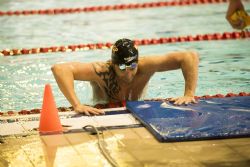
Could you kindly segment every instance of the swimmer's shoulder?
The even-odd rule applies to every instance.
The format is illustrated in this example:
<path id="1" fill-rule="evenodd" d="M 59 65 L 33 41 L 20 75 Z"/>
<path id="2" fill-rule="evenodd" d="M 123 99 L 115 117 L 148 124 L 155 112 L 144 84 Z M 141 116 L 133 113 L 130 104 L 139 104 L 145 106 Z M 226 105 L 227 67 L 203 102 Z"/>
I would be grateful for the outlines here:
<path id="1" fill-rule="evenodd" d="M 146 73 L 153 73 L 152 69 L 150 68 L 152 68 L 152 64 L 154 61 L 154 56 L 149 55 L 151 56 L 146 56 L 140 57 L 138 62 L 139 72 L 143 74 Z"/>
<path id="2" fill-rule="evenodd" d="M 109 61 L 105 62 L 93 62 L 92 64 L 94 69 L 96 73 L 102 73 L 109 72 L 111 67 L 111 62 Z"/>
<path id="3" fill-rule="evenodd" d="M 159 55 L 149 55 L 147 56 L 143 56 L 139 57 L 139 64 L 144 64 L 142 65 L 146 64 L 150 64 L 148 63 L 152 62 L 153 59 L 157 56 Z"/>

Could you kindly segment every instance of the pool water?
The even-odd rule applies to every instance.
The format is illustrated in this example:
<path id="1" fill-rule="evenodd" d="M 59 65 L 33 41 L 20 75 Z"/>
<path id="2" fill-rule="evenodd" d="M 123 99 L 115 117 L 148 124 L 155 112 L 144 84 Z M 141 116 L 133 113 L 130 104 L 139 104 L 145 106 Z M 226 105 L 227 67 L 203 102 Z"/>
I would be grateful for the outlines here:
<path id="1" fill-rule="evenodd" d="M 225 15 L 228 3 L 215 4 L 154 8 L 131 10 L 125 10 L 71 14 L 48 16 L 50 15 L 10 16 L 4 16 L 0 17 L 0 50 L 8 48 L 25 48 L 57 46 L 74 44 L 104 42 L 115 42 L 117 39 L 126 37 L 132 39 L 155 38 L 185 35 L 191 35 L 231 31 L 233 30 L 225 19 Z M 51 66 L 56 63 L 76 61 L 85 62 L 100 61 L 104 61 L 110 58 L 111 50 L 91 50 L 74 52 L 37 54 L 12 57 L 0 57 L 0 111 L 41 108 L 44 88 L 45 83 L 50 83 L 52 87 L 57 106 L 68 106 L 70 105 L 59 89 L 50 70 Z M 216 41 L 210 41 L 179 43 L 161 45 L 139 46 L 139 52 L 141 56 L 166 54 L 166 53 L 177 50 L 196 50 L 200 54 L 199 77 L 196 95 L 215 94 L 219 93 L 224 94 L 231 92 L 238 93 L 243 91 L 250 92 L 250 50 L 249 39 L 238 39 L 240 40 Z M 0 0 L 0 11 L 58 8 L 82 7 L 102 5 L 107 5 L 136 2 L 150 2 L 153 0 L 134 1 L 114 0 L 108 1 L 98 0 L 92 1 L 88 0 L 84 1 L 77 0 L 71 1 L 64 0 L 58 1 L 54 0 L 50 0 L 45 3 L 41 0 L 37 1 L 26 0 L 28 1 Z M 157 97 L 164 98 L 168 97 L 181 96 L 184 90 L 184 81 L 181 70 L 178 70 L 155 74 L 150 81 L 148 92 L 145 98 L 153 98 Z M 91 88 L 87 82 L 76 81 L 75 84 L 77 94 L 83 104 L 93 104 Z M 250 6 L 250 2 L 244 2 L 245 7 L 249 13 Z"/>

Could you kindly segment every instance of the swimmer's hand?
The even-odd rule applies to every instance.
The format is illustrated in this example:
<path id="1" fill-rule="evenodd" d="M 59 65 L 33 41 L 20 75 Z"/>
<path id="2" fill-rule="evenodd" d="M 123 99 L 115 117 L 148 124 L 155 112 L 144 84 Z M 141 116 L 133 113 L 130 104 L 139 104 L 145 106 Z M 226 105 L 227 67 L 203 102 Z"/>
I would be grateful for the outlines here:
<path id="1" fill-rule="evenodd" d="M 172 104 L 176 105 L 180 105 L 185 104 L 186 105 L 190 103 L 197 103 L 197 102 L 194 97 L 195 96 L 184 96 L 180 97 L 172 98 L 168 101 L 175 102 Z"/>
<path id="2" fill-rule="evenodd" d="M 104 114 L 104 111 L 101 110 L 93 107 L 80 104 L 79 104 L 74 107 L 74 111 L 78 113 L 83 113 L 87 115 L 100 115 Z"/>
<path id="3" fill-rule="evenodd" d="M 245 21 L 241 19 L 233 20 L 229 18 L 227 18 L 228 21 L 234 29 L 242 30 L 243 29 L 247 26 L 246 25 Z"/>
<path id="4" fill-rule="evenodd" d="M 239 14 L 237 14 L 237 11 L 241 11 L 242 12 L 247 16 L 247 14 L 244 8 L 244 6 L 241 1 L 242 0 L 229 0 L 229 4 L 226 15 L 226 18 L 231 26 L 236 29 L 242 30 L 245 26 L 246 28 L 246 23 L 242 16 L 239 17 Z"/>

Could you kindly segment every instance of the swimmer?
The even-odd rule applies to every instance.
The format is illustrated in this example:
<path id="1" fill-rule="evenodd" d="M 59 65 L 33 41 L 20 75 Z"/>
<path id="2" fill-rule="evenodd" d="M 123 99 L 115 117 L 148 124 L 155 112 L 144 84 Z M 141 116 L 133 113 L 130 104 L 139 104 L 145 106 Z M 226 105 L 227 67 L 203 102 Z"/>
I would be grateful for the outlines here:
<path id="1" fill-rule="evenodd" d="M 89 63 L 73 62 L 58 64 L 53 65 L 51 69 L 61 91 L 73 107 L 76 112 L 88 115 L 92 114 L 95 115 L 104 114 L 103 111 L 93 107 L 82 104 L 76 95 L 74 88 L 74 80 L 89 81 L 93 89 L 93 95 L 96 100 L 100 100 L 108 102 L 118 102 L 126 100 L 139 100 L 143 94 L 149 80 L 157 72 L 162 72 L 172 70 L 181 69 L 185 80 L 185 87 L 184 96 L 173 98 L 170 100 L 176 105 L 192 103 L 196 103 L 194 97 L 197 84 L 198 70 L 199 57 L 197 53 L 193 51 L 181 51 L 169 53 L 164 55 L 139 57 L 138 49 L 134 42 L 128 39 L 118 39 L 112 47 L 111 60 L 104 62 L 93 62 Z"/>

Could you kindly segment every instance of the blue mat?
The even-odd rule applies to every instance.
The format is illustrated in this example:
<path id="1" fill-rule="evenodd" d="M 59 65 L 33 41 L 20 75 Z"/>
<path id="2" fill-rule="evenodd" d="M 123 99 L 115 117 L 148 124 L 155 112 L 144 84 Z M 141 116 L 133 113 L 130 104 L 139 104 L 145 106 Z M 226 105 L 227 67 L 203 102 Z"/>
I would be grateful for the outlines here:
<path id="1" fill-rule="evenodd" d="M 200 99 L 198 104 L 191 104 L 187 106 L 175 106 L 168 102 L 148 101 L 135 101 L 127 102 L 127 109 L 131 111 L 134 116 L 141 121 L 144 126 L 161 142 L 178 141 L 213 139 L 223 138 L 246 137 L 250 137 L 250 96 L 243 97 L 217 98 L 201 100 Z"/>

